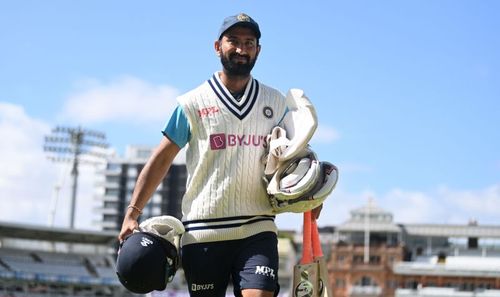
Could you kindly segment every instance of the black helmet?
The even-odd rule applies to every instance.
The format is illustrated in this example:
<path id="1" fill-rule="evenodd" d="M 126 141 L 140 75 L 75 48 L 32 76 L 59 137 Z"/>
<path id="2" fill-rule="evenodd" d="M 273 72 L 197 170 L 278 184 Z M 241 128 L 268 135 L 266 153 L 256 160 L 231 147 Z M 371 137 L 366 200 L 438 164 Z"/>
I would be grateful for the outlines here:
<path id="1" fill-rule="evenodd" d="M 127 237 L 120 245 L 116 266 L 116 272 L 120 281 L 125 288 L 134 293 L 143 294 L 156 290 L 160 291 L 165 289 L 168 282 L 172 281 L 179 264 L 179 259 L 176 247 L 171 243 L 165 239 L 157 235 L 147 232 L 135 232 Z"/>

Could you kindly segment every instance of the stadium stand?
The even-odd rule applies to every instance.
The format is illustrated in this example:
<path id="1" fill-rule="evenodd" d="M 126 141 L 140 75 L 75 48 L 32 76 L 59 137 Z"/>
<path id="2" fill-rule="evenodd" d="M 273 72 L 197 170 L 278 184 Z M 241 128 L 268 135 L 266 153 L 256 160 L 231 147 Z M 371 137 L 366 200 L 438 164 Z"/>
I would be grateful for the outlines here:
<path id="1" fill-rule="evenodd" d="M 1 222 L 0 227 L 0 297 L 31 297 L 94 296 L 135 296 L 123 288 L 117 279 L 114 268 L 114 263 L 117 241 L 115 232 L 108 231 L 104 232 L 100 231 L 75 230 L 16 224 Z"/>
<path id="2" fill-rule="evenodd" d="M 88 297 L 94 296 L 111 297 L 124 296 L 122 297 L 141 296 L 127 291 L 118 281 L 115 271 L 115 263 L 117 247 L 117 231 L 94 231 L 57 228 L 0 222 L 0 297 L 66 297 L 70 296 L 79 297 L 83 296 Z M 292 266 L 296 261 L 295 248 L 291 246 L 291 240 L 287 238 L 280 238 L 280 256 L 283 272 L 279 279 L 283 289 L 280 296 L 288 296 L 290 274 L 293 270 Z M 185 282 L 182 269 L 179 269 L 173 281 L 164 292 L 154 291 L 147 297 L 188 297 L 187 286 Z M 233 296 L 232 288 L 228 288 L 228 296 Z"/>

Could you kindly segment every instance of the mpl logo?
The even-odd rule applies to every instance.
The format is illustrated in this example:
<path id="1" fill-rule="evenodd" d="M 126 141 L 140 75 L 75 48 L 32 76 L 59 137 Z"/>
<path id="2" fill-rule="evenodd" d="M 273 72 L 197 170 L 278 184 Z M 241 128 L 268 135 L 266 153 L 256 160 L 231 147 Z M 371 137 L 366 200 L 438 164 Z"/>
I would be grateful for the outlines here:
<path id="1" fill-rule="evenodd" d="M 244 146 L 263 147 L 267 146 L 266 140 L 266 136 L 262 135 L 248 135 L 244 134 L 242 135 L 232 134 L 218 133 L 216 134 L 211 134 L 209 138 L 210 144 L 210 148 L 213 150 L 218 150 L 225 149 L 228 147 Z"/>
<path id="2" fill-rule="evenodd" d="M 275 279 L 276 275 L 275 277 L 274 269 L 271 268 L 266 266 L 256 266 L 255 274 L 258 274 L 263 275 L 269 277 L 270 277 L 273 279 Z"/>
<path id="3" fill-rule="evenodd" d="M 198 114 L 200 118 L 203 118 L 212 115 L 213 115 L 221 110 L 216 106 L 213 106 L 204 108 L 198 110 Z"/>

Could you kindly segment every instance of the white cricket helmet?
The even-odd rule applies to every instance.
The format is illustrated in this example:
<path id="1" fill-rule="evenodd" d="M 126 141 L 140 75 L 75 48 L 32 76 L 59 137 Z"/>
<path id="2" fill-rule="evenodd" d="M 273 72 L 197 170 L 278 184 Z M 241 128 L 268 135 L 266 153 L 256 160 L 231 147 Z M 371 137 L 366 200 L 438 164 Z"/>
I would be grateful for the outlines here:
<path id="1" fill-rule="evenodd" d="M 278 126 L 274 127 L 266 139 L 268 146 L 268 153 L 265 157 L 264 180 L 267 184 L 267 190 L 271 204 L 275 213 L 290 212 L 304 212 L 315 208 L 320 205 L 333 190 L 338 180 L 338 170 L 333 164 L 326 162 L 320 162 L 308 145 L 317 127 L 317 117 L 315 109 L 308 97 L 299 89 L 289 89 L 286 98 L 289 109 L 283 120 L 283 127 Z"/>
<path id="2" fill-rule="evenodd" d="M 329 162 L 322 162 L 318 161 L 315 154 L 310 150 L 306 149 L 295 158 L 291 160 L 284 166 L 280 167 L 272 177 L 268 184 L 267 189 L 270 201 L 275 213 L 292 212 L 299 213 L 314 209 L 322 204 L 335 187 L 338 180 L 338 168 Z"/>

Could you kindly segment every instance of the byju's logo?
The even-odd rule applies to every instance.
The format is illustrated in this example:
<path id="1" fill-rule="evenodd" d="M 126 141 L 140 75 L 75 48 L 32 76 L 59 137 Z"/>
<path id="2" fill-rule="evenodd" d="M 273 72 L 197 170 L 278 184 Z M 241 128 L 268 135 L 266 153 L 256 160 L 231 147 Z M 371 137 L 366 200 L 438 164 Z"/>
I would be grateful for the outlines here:
<path id="1" fill-rule="evenodd" d="M 213 290 L 215 287 L 213 283 L 203 284 L 194 284 L 194 282 L 191 286 L 191 291 L 195 292 L 198 291 Z"/>
<path id="2" fill-rule="evenodd" d="M 225 149 L 226 147 L 226 136 L 224 133 L 220 133 L 218 134 L 214 134 L 210 135 L 210 146 L 212 150 L 216 150 Z"/>
<path id="3" fill-rule="evenodd" d="M 241 135 L 231 134 L 219 133 L 210 135 L 209 139 L 210 143 L 210 148 L 213 150 L 219 150 L 224 149 L 228 147 L 242 146 L 265 147 L 267 146 L 266 140 L 266 136 L 260 135 L 244 135 L 246 134 Z"/>

